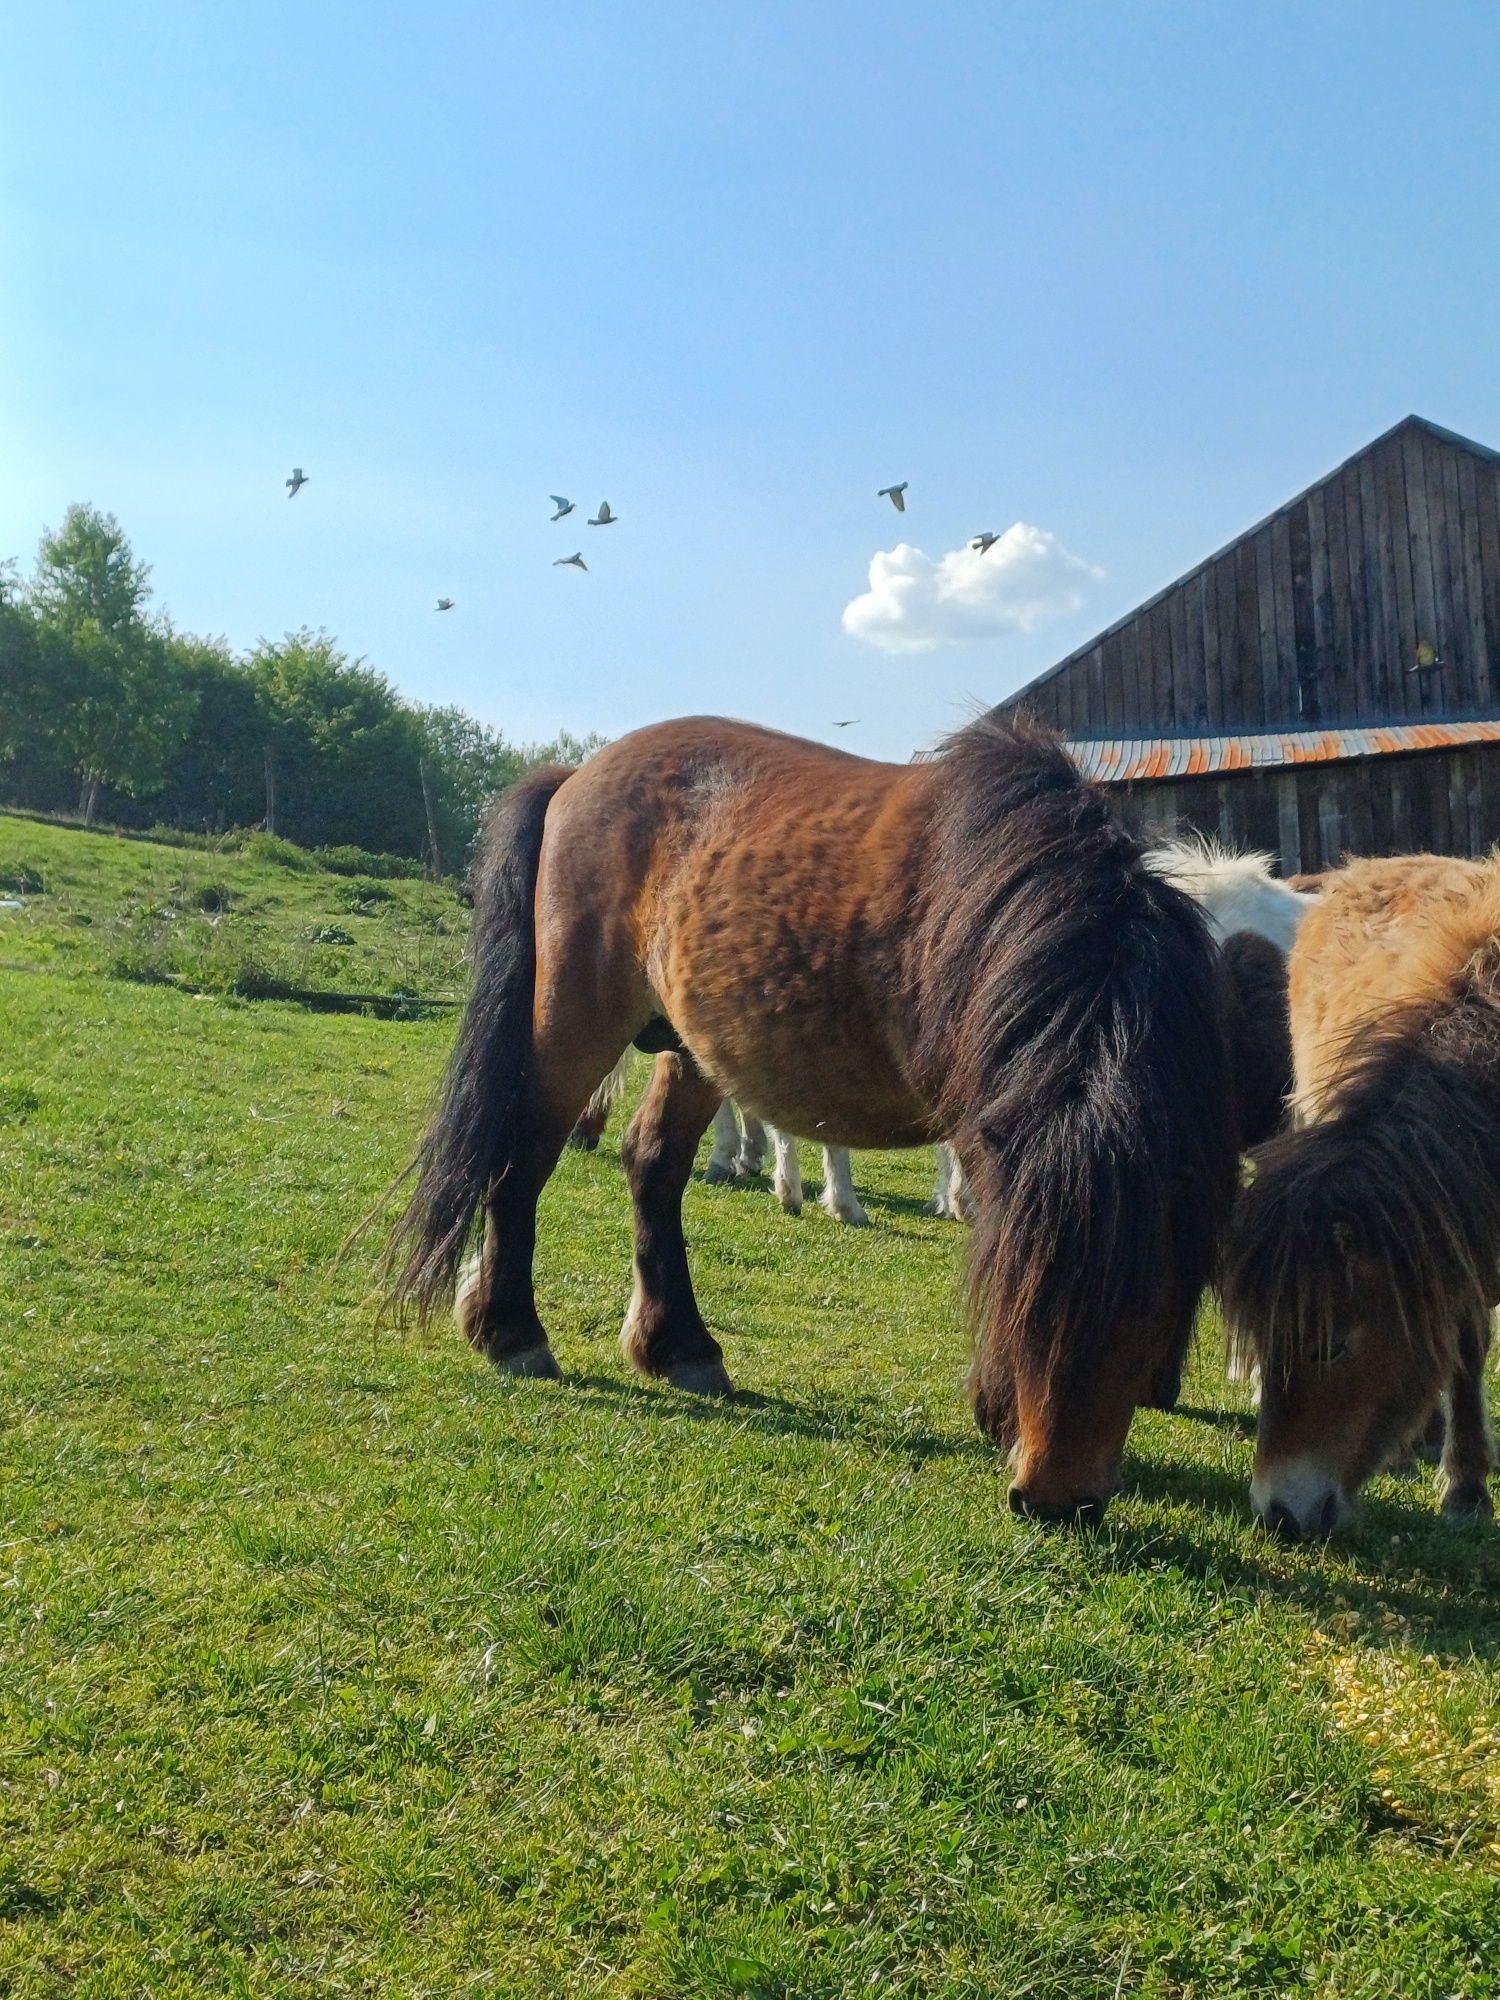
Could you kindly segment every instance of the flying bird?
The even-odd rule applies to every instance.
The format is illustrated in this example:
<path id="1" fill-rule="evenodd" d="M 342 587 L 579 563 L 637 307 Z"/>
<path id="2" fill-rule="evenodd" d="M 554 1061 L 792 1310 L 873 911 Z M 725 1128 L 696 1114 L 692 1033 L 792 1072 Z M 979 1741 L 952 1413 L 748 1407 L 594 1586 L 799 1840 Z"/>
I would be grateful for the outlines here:
<path id="1" fill-rule="evenodd" d="M 437 600 L 436 608 L 439 612 L 443 612 L 453 609 L 455 601 L 450 598 L 445 597 L 441 597 Z"/>
<path id="2" fill-rule="evenodd" d="M 987 531 L 971 539 L 969 546 L 982 555 L 987 553 L 989 549 L 999 541 L 1002 537 Z"/>
<path id="3" fill-rule="evenodd" d="M 910 482 L 902 483 L 878 490 L 878 497 L 886 497 L 890 499 L 897 512 L 905 512 L 905 504 L 904 495 Z"/>
<path id="4" fill-rule="evenodd" d="M 284 482 L 288 490 L 288 498 L 295 498 L 301 487 L 308 482 L 308 476 L 304 474 L 301 468 L 294 468 L 292 475 Z"/>
<path id="5" fill-rule="evenodd" d="M 857 725 L 859 718 L 851 718 L 851 719 L 836 721 L 833 726 L 840 729 Z"/>
<path id="6" fill-rule="evenodd" d="M 554 559 L 553 566 L 573 566 L 581 570 L 586 571 L 588 567 L 580 552 L 576 552 L 567 558 Z"/>
<path id="7" fill-rule="evenodd" d="M 557 511 L 550 517 L 553 522 L 561 520 L 575 510 L 575 503 L 563 497 L 555 495 L 550 496 Z"/>
<path id="8" fill-rule="evenodd" d="M 612 513 L 608 502 L 604 501 L 599 504 L 598 516 L 589 518 L 588 524 L 594 526 L 601 526 L 614 524 L 618 517 Z"/>

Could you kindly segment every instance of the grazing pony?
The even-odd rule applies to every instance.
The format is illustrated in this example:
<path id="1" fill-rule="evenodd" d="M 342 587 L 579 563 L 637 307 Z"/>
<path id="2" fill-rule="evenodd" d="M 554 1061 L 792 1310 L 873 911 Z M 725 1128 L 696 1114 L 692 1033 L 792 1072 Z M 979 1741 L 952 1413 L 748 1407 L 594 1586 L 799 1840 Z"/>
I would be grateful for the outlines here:
<path id="1" fill-rule="evenodd" d="M 1275 877 L 1268 855 L 1231 851 L 1210 837 L 1189 835 L 1148 849 L 1146 865 L 1185 891 L 1204 909 L 1212 933 L 1222 944 L 1234 937 L 1256 938 L 1275 950 L 1242 945 L 1226 965 L 1233 981 L 1249 983 L 1236 1002 L 1238 1030 L 1248 1038 L 1253 1075 L 1245 1088 L 1261 1095 L 1240 1134 L 1243 1147 L 1258 1144 L 1275 1130 L 1281 1119 L 1281 1099 L 1290 1088 L 1284 960 L 1313 896 Z M 761 1171 L 768 1142 L 774 1149 L 774 1191 L 785 1212 L 799 1214 L 804 1198 L 794 1138 L 742 1112 L 739 1119 L 727 1099 L 714 1120 L 714 1145 L 704 1177 L 712 1184 Z M 835 1219 L 861 1226 L 869 1220 L 855 1192 L 848 1148 L 824 1144 L 822 1207 Z M 962 1167 L 954 1147 L 940 1141 L 936 1147 L 934 1192 L 926 1211 L 951 1220 L 965 1219 Z"/>
<path id="2" fill-rule="evenodd" d="M 1327 1533 L 1345 1517 L 1360 1486 L 1402 1450 L 1446 1397 L 1442 1511 L 1451 1518 L 1491 1513 L 1487 1482 L 1493 1463 L 1481 1385 L 1492 1307 L 1500 1296 L 1500 858 L 1481 863 L 1420 856 L 1353 863 L 1324 877 L 1321 894 L 1300 930 L 1289 965 L 1297 1128 L 1266 1146 L 1237 1208 L 1223 1288 L 1233 1341 L 1259 1364 L 1263 1386 L 1251 1502 L 1266 1524 L 1290 1536 Z"/>
<path id="3" fill-rule="evenodd" d="M 634 1287 L 621 1338 L 631 1363 L 683 1389 L 724 1395 L 732 1386 L 692 1294 L 680 1208 L 699 1140 L 726 1093 L 777 1126 L 871 1148 L 956 1139 L 973 1205 L 967 1284 L 975 1337 L 970 1385 L 978 1424 L 1012 1456 L 1012 1509 L 1049 1518 L 1096 1517 L 1115 1488 L 1131 1414 L 1185 1348 L 1233 1196 L 1235 1157 L 1218 968 L 1201 914 L 1187 896 L 1145 866 L 1141 848 L 1051 737 L 985 718 L 957 733 L 930 761 L 890 766 L 734 721 L 691 718 L 619 738 L 576 771 L 540 770 L 506 792 L 487 830 L 475 899 L 472 986 L 437 1109 L 415 1159 L 416 1184 L 393 1244 L 395 1301 L 428 1310 L 458 1287 L 457 1317 L 472 1343 L 505 1372 L 559 1374 L 533 1299 L 536 1202 L 581 1109 L 631 1041 L 656 1055 L 653 1076 L 621 1145 L 635 1213 Z M 482 1248 L 458 1282 L 473 1230 L 483 1218 Z"/>

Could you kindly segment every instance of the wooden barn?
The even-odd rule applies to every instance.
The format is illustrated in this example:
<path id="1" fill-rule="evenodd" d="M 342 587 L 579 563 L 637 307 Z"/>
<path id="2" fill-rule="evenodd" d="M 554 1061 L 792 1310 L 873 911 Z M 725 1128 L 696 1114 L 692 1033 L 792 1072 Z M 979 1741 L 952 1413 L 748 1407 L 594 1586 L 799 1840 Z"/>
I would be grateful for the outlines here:
<path id="1" fill-rule="evenodd" d="M 1411 416 L 999 706 L 996 713 L 1026 711 L 1061 731 L 1084 770 L 1123 791 L 1129 818 L 1158 828 L 1189 827 L 1277 855 L 1283 872 L 1316 871 L 1347 855 L 1429 850 L 1473 856 L 1500 840 L 1500 453 Z"/>

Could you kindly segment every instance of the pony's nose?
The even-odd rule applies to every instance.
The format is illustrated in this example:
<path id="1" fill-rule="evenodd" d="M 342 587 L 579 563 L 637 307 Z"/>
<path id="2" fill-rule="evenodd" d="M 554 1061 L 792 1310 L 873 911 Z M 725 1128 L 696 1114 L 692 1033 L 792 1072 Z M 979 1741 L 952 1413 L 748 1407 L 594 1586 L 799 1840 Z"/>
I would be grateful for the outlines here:
<path id="1" fill-rule="evenodd" d="M 1308 1507 L 1306 1514 L 1301 1518 L 1280 1498 L 1272 1498 L 1262 1511 L 1261 1518 L 1266 1528 L 1280 1539 L 1294 1543 L 1304 1538 L 1327 1538 L 1339 1524 L 1341 1510 L 1338 1492 L 1331 1488 Z"/>
<path id="2" fill-rule="evenodd" d="M 1059 1502 L 1044 1501 L 1016 1482 L 1009 1488 L 1007 1498 L 1010 1509 L 1017 1516 L 1049 1524 L 1075 1526 L 1091 1526 L 1103 1518 L 1108 1496 L 1085 1496 L 1077 1499 Z"/>

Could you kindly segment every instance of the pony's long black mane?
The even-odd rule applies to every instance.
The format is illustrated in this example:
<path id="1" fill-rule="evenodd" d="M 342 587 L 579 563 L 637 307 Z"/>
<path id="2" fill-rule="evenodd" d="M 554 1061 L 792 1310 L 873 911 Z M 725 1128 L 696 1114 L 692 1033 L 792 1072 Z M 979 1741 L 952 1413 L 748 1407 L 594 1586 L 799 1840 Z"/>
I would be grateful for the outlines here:
<path id="1" fill-rule="evenodd" d="M 1386 1302 L 1391 1322 L 1426 1368 L 1445 1377 L 1454 1364 L 1456 1339 L 1464 1321 L 1482 1323 L 1500 1294 L 1500 997 L 1481 967 L 1470 965 L 1457 992 L 1437 1012 L 1422 1004 L 1395 1011 L 1362 1030 L 1342 1051 L 1337 1089 L 1318 1121 L 1278 1138 L 1257 1154 L 1254 1180 L 1240 1197 L 1224 1278 L 1224 1299 L 1231 1344 L 1243 1357 L 1282 1374 L 1306 1362 L 1325 1367 L 1349 1316 L 1352 1269 Z"/>
<path id="2" fill-rule="evenodd" d="M 934 761 L 934 811 L 910 969 L 920 1068 L 944 1130 L 954 1133 L 975 1203 L 968 1280 L 977 1331 L 977 1378 L 992 1355 L 1022 1366 L 1060 1395 L 1098 1360 L 1123 1323 L 1173 1313 L 1185 1343 L 1197 1295 L 1212 1274 L 1234 1183 L 1235 1117 L 1214 948 L 1197 905 L 1143 864 L 1143 845 L 1114 819 L 1103 791 L 1084 779 L 1056 739 L 1026 725 L 985 719 L 951 737 Z"/>

